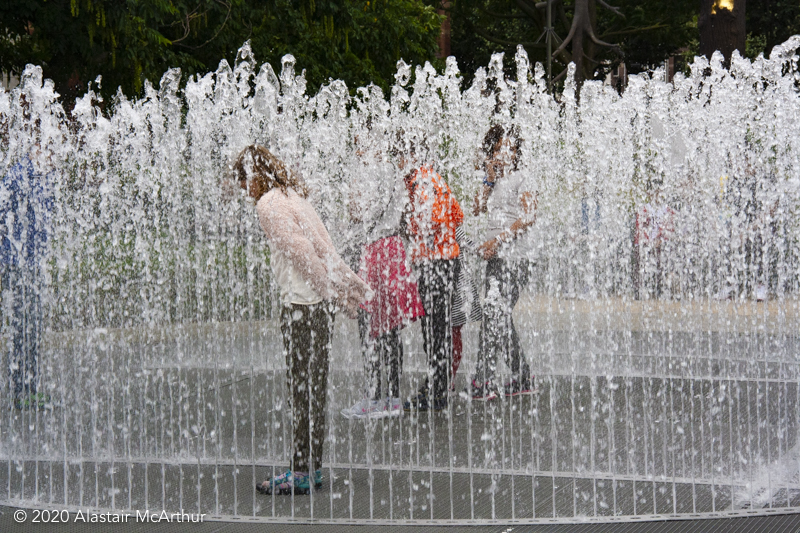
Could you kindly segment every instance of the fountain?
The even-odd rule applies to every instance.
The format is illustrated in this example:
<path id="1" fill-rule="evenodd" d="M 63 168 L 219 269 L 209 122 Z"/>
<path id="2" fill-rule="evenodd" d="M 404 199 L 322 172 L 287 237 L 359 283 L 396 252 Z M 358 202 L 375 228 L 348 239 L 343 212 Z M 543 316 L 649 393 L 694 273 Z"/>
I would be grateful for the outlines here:
<path id="1" fill-rule="evenodd" d="M 278 76 L 267 63 L 259 69 L 247 43 L 234 62 L 180 86 L 181 72 L 171 69 L 137 101 L 119 94 L 104 107 L 91 87 L 68 114 L 39 67 L 28 66 L 17 89 L 0 93 L 2 172 L 30 154 L 48 181 L 53 200 L 48 247 L 38 280 L 25 280 L 38 290 L 44 317 L 37 386 L 50 399 L 45 409 L 0 410 L 0 504 L 78 510 L 183 512 L 257 521 L 412 523 L 563 522 L 764 513 L 800 505 L 798 434 L 800 330 L 800 112 L 797 37 L 752 62 L 735 55 L 727 71 L 718 56 L 696 59 L 689 74 L 666 84 L 662 71 L 632 77 L 623 95 L 598 82 L 585 82 L 578 97 L 569 80 L 559 100 L 547 94 L 541 65 L 531 66 L 521 47 L 516 56 L 516 80 L 504 77 L 502 54 L 477 72 L 472 87 L 461 87 L 457 63 L 450 57 L 444 72 L 400 63 L 390 96 L 373 86 L 351 93 L 342 81 L 333 81 L 311 96 L 288 55 Z M 289 425 L 275 288 L 270 279 L 269 253 L 254 210 L 243 195 L 220 186 L 236 153 L 248 143 L 267 145 L 305 178 L 313 202 L 342 251 L 355 230 L 346 210 L 355 190 L 377 201 L 397 176 L 388 148 L 393 132 L 426 136 L 432 161 L 466 208 L 481 183 L 478 148 L 490 124 L 515 122 L 525 139 L 521 164 L 539 192 L 538 216 L 531 240 L 532 278 L 514 313 L 541 390 L 538 395 L 479 403 L 455 398 L 447 411 L 375 420 L 346 420 L 338 413 L 361 396 L 365 383 L 356 322 L 338 316 L 332 356 L 323 488 L 307 496 L 256 495 L 254 485 L 287 465 Z M 426 375 L 418 324 L 402 333 L 406 359 L 401 390 L 410 396 Z M 459 390 L 475 364 L 478 327 L 466 325 Z M 467 215 L 467 233 L 480 236 L 484 219 Z M 363 138 L 375 157 L 358 157 L 353 142 Z M 11 400 L 10 379 L 2 380 L 0 397 Z M 477 257 L 466 264 L 480 277 Z"/>

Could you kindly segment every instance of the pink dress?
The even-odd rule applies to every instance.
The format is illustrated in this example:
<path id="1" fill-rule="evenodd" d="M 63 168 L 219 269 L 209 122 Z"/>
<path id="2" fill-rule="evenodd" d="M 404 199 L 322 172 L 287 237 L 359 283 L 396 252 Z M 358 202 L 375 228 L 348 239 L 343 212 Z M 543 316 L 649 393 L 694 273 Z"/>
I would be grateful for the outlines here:
<path id="1" fill-rule="evenodd" d="M 410 272 L 406 265 L 403 241 L 397 236 L 390 236 L 378 240 L 366 246 L 359 273 L 374 292 L 373 299 L 361 305 L 370 315 L 370 336 L 375 338 L 396 328 L 404 326 L 424 314 L 416 282 L 412 280 Z"/>

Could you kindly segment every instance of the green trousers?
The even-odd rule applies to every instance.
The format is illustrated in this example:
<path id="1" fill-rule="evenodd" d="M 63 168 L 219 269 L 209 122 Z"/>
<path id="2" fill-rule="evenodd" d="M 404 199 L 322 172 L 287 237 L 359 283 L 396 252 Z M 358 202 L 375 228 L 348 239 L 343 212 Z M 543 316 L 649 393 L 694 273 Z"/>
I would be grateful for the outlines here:
<path id="1" fill-rule="evenodd" d="M 326 301 L 318 304 L 307 305 L 293 304 L 283 307 L 281 313 L 281 328 L 287 364 L 287 385 L 292 416 L 293 448 L 290 469 L 295 472 L 308 472 L 321 468 L 325 431 L 325 416 L 330 345 L 332 334 L 333 316 Z"/>

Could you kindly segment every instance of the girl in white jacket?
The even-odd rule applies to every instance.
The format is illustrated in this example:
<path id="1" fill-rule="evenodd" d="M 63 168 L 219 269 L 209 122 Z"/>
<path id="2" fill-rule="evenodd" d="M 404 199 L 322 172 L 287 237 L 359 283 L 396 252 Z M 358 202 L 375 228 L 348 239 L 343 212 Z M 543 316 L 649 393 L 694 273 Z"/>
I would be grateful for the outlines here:
<path id="1" fill-rule="evenodd" d="M 312 482 L 318 489 L 322 484 L 321 460 L 325 433 L 325 413 L 330 345 L 334 306 L 340 307 L 354 319 L 360 304 L 367 299 L 369 288 L 340 258 L 325 227 L 307 199 L 305 188 L 293 173 L 263 146 L 250 145 L 240 153 L 233 167 L 235 178 L 255 201 L 259 220 L 269 242 L 271 266 L 281 293 L 281 328 L 288 370 L 287 379 L 292 411 L 293 451 L 288 471 L 255 486 L 259 492 L 270 494 L 275 491 L 279 494 L 309 494 Z"/>

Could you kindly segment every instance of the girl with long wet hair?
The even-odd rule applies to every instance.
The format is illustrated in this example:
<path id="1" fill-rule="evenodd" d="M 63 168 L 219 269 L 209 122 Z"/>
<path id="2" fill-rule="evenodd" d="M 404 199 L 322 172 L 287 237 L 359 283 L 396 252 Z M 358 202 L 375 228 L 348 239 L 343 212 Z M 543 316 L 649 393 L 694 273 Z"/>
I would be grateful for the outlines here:
<path id="1" fill-rule="evenodd" d="M 428 377 L 417 393 L 404 403 L 404 411 L 439 411 L 447 408 L 453 357 L 452 330 L 452 302 L 455 289 L 455 275 L 456 261 L 459 255 L 459 245 L 456 238 L 456 229 L 464 222 L 463 210 L 446 181 L 436 172 L 430 159 L 425 136 L 399 135 L 397 145 L 394 150 L 399 170 L 404 174 L 404 181 L 408 196 L 407 207 L 403 223 L 408 240 L 411 261 L 418 278 L 419 294 L 425 315 L 421 319 L 423 343 L 428 362 Z"/>
<path id="2" fill-rule="evenodd" d="M 292 413 L 293 448 L 288 471 L 256 485 L 256 490 L 266 494 L 308 494 L 313 486 L 319 488 L 322 484 L 321 460 L 325 434 L 325 414 L 330 346 L 335 307 L 339 307 L 355 319 L 359 305 L 368 298 L 369 288 L 340 258 L 325 227 L 306 197 L 306 190 L 299 178 L 264 146 L 250 145 L 240 153 L 232 169 L 235 178 L 255 201 L 259 220 L 269 242 L 271 266 L 281 293 L 281 329 L 287 365 L 287 383 Z"/>
<path id="3" fill-rule="evenodd" d="M 476 196 L 474 214 L 487 213 L 487 231 L 484 242 L 478 247 L 478 253 L 486 262 L 484 311 L 479 344 L 478 364 L 468 392 L 474 400 L 484 401 L 494 399 L 500 391 L 495 378 L 498 357 L 502 356 L 511 372 L 511 380 L 504 385 L 502 393 L 507 397 L 534 393 L 536 389 L 531 371 L 522 349 L 512 315 L 513 308 L 528 281 L 531 264 L 528 257 L 530 246 L 524 236 L 535 221 L 537 197 L 531 189 L 529 177 L 518 168 L 522 141 L 518 127 L 496 124 L 486 133 L 483 145 L 485 156 L 484 169 L 486 173 L 482 190 Z"/>

